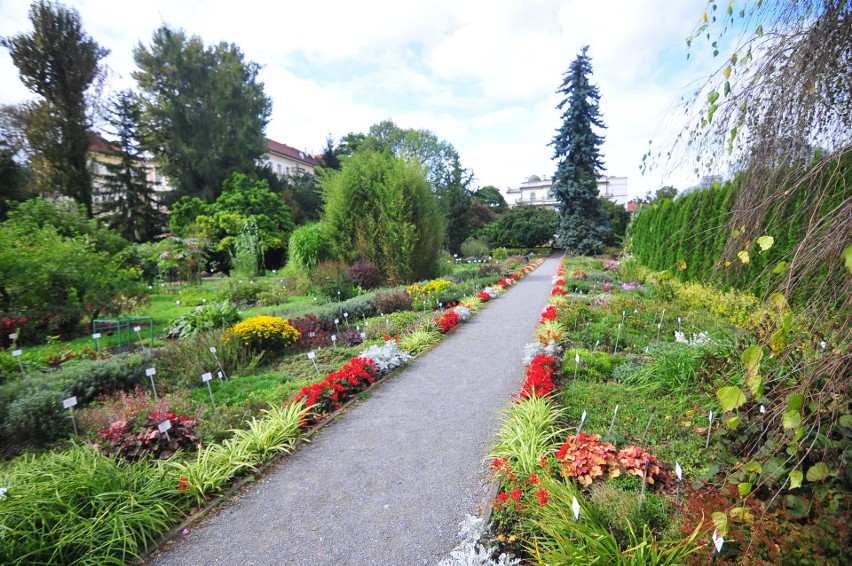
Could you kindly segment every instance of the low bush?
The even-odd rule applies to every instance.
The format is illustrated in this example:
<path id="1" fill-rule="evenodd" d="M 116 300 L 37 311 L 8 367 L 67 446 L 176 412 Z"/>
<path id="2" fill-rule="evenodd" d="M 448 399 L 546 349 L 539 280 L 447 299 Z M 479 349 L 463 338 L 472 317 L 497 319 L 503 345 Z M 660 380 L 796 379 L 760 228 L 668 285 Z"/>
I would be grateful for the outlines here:
<path id="1" fill-rule="evenodd" d="M 317 265 L 310 279 L 316 292 L 320 295 L 337 301 L 349 299 L 352 296 L 353 290 L 352 282 L 346 264 L 340 261 L 325 261 Z"/>
<path id="2" fill-rule="evenodd" d="M 222 341 L 231 343 L 236 342 L 240 343 L 249 351 L 257 353 L 263 351 L 275 354 L 281 353 L 298 341 L 301 335 L 288 321 L 277 317 L 259 315 L 246 320 L 225 331 Z"/>
<path id="3" fill-rule="evenodd" d="M 370 262 L 361 261 L 354 264 L 348 268 L 348 274 L 351 279 L 353 284 L 365 290 L 370 290 L 379 286 L 381 282 L 381 274 L 377 266 Z"/>
<path id="4" fill-rule="evenodd" d="M 566 351 L 563 357 L 564 372 L 573 378 L 576 366 L 577 379 L 596 382 L 611 380 L 614 369 L 625 362 L 624 358 L 618 357 L 606 352 L 598 351 L 591 351 L 583 349 L 571 349 Z M 576 364 L 576 357 L 579 355 L 580 360 L 579 364 Z"/>
<path id="5" fill-rule="evenodd" d="M 242 318 L 233 304 L 226 300 L 222 302 L 217 302 L 201 305 L 190 311 L 181 314 L 170 322 L 166 329 L 166 333 L 169 338 L 185 338 L 201 331 L 207 331 L 217 329 L 225 329 L 239 322 Z"/>
<path id="6" fill-rule="evenodd" d="M 306 386 L 294 397 L 293 402 L 304 401 L 305 405 L 311 412 L 310 421 L 315 422 L 325 415 L 338 409 L 347 401 L 374 383 L 379 374 L 372 360 L 363 358 L 353 358 L 338 371 L 328 374 L 322 382 Z"/>
<path id="7" fill-rule="evenodd" d="M 300 338 L 296 344 L 296 348 L 300 350 L 312 350 L 318 347 L 324 346 L 330 344 L 330 336 L 334 331 L 334 326 L 333 322 L 316 317 L 312 315 L 306 315 L 301 317 L 292 319 L 288 322 L 300 333 Z"/>
<path id="8" fill-rule="evenodd" d="M 375 309 L 382 314 L 389 314 L 394 312 L 411 310 L 412 306 L 412 300 L 410 295 L 405 291 L 386 291 L 376 293 L 374 300 Z"/>
<path id="9" fill-rule="evenodd" d="M 433 318 L 438 328 L 440 333 L 444 334 L 448 333 L 459 324 L 460 317 L 454 310 L 448 310 Z"/>

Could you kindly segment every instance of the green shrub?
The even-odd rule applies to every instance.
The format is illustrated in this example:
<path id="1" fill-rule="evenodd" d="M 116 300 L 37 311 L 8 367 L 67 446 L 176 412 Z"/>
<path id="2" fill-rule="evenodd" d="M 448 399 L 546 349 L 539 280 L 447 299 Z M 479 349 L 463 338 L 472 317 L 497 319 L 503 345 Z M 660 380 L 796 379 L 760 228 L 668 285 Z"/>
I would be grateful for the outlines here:
<path id="1" fill-rule="evenodd" d="M 239 322 L 241 318 L 235 306 L 226 300 L 220 303 L 216 302 L 198 306 L 194 310 L 183 313 L 171 321 L 166 329 L 167 337 L 182 339 L 202 331 L 227 328 Z"/>
<path id="2" fill-rule="evenodd" d="M 339 303 L 333 303 L 322 307 L 313 311 L 316 317 L 326 320 L 331 321 L 337 318 L 342 325 L 348 318 L 348 322 L 354 325 L 359 324 L 362 319 L 374 316 L 377 312 L 374 302 L 374 294 L 364 294 Z M 345 312 L 349 317 L 344 317 Z"/>
<path id="3" fill-rule="evenodd" d="M 311 278 L 312 283 L 315 290 L 318 294 L 333 300 L 345 300 L 351 297 L 353 293 L 352 281 L 349 275 L 347 265 L 340 261 L 326 261 L 319 264 L 314 271 Z"/>
<path id="4" fill-rule="evenodd" d="M 168 342 L 158 353 L 157 373 L 158 383 L 163 383 L 168 389 L 195 387 L 200 384 L 200 377 L 203 373 L 220 371 L 216 359 L 222 364 L 227 375 L 232 377 L 238 374 L 247 375 L 263 360 L 263 354 L 252 353 L 244 348 L 238 341 L 222 341 L 222 331 L 199 332 L 188 339 Z M 216 357 L 210 351 L 211 346 L 217 349 Z"/>
<path id="5" fill-rule="evenodd" d="M 5 403 L 0 399 L 0 415 L 0 432 L 4 438 L 4 444 L 9 450 L 15 447 L 38 446 L 59 439 L 66 435 L 72 428 L 68 411 L 62 409 L 62 400 L 68 397 L 65 393 L 48 387 L 41 379 L 28 378 L 14 384 L 13 388 L 5 388 L 4 393 L 11 393 L 15 396 Z"/>
<path id="6" fill-rule="evenodd" d="M 527 475 L 541 471 L 540 458 L 554 453 L 565 431 L 557 425 L 562 418 L 562 412 L 551 398 L 533 395 L 528 398 L 520 400 L 503 411 L 495 445 L 492 449 L 490 457 L 499 458 L 507 458 L 512 470 Z"/>
<path id="7" fill-rule="evenodd" d="M 724 347 L 717 343 L 710 343 L 703 345 L 695 345 L 673 342 L 665 342 L 651 347 L 649 355 L 652 359 L 639 370 L 625 377 L 624 383 L 630 386 L 648 388 L 652 390 L 675 391 L 686 391 L 695 385 L 697 375 L 696 370 L 707 363 L 707 357 L 717 355 L 724 351 Z"/>
<path id="8" fill-rule="evenodd" d="M 502 261 L 508 258 L 508 250 L 504 247 L 499 247 L 494 249 L 492 253 L 493 259 L 496 261 Z"/>
<path id="9" fill-rule="evenodd" d="M 288 250 L 290 264 L 307 274 L 311 274 L 319 264 L 331 258 L 330 240 L 322 224 L 316 223 L 301 226 L 295 229 L 290 238 Z"/>
<path id="10" fill-rule="evenodd" d="M 466 258 L 471 257 L 483 258 L 488 256 L 490 249 L 487 243 L 481 240 L 473 239 L 467 239 L 461 244 L 460 249 L 462 256 Z"/>
<path id="11" fill-rule="evenodd" d="M 577 368 L 577 379 L 595 382 L 606 381 L 611 379 L 614 368 L 624 362 L 624 359 L 606 352 L 600 351 L 591 351 L 583 349 L 572 349 L 566 351 L 563 356 L 564 371 L 564 375 L 569 378 L 573 378 L 576 362 L 576 355 L 580 355 L 580 362 Z"/>

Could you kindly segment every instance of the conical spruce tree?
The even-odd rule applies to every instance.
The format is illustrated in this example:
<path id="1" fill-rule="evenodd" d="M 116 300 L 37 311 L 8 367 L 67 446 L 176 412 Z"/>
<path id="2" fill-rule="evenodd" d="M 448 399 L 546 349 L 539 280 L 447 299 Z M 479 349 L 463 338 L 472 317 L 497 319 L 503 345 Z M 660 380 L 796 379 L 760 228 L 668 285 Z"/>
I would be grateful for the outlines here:
<path id="1" fill-rule="evenodd" d="M 604 240 L 610 230 L 609 221 L 598 199 L 597 176 L 604 168 L 603 160 L 599 149 L 605 139 L 592 128 L 605 128 L 600 113 L 598 104 L 600 97 L 597 87 L 588 82 L 592 69 L 586 46 L 571 64 L 557 92 L 565 97 L 556 108 L 563 110 L 563 123 L 550 145 L 554 146 L 554 157 L 558 163 L 551 192 L 558 201 L 559 221 L 557 231 L 557 242 L 571 254 L 592 254 L 600 252 L 604 246 Z"/>

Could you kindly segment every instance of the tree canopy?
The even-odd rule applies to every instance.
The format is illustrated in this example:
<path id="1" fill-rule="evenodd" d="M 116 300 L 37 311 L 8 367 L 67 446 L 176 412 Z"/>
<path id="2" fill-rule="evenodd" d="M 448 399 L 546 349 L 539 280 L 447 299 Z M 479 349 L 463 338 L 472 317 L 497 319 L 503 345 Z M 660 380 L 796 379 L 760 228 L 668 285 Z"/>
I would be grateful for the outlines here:
<path id="1" fill-rule="evenodd" d="M 322 176 L 325 205 L 324 225 L 328 232 L 334 256 L 352 263 L 358 259 L 372 262 L 382 271 L 384 278 L 392 284 L 408 283 L 435 276 L 443 235 L 443 225 L 436 200 L 419 165 L 393 155 L 388 151 L 361 149 L 345 160 L 341 170 L 328 172 Z"/>
<path id="2" fill-rule="evenodd" d="M 259 65 L 244 60 L 243 54 L 236 45 L 223 42 L 206 48 L 199 36 L 188 36 L 181 30 L 176 31 L 164 26 L 154 32 L 150 47 L 138 44 L 134 51 L 134 58 L 139 69 L 132 74 L 142 92 L 144 127 L 143 145 L 155 155 L 158 163 L 175 188 L 174 200 L 184 196 L 196 196 L 209 203 L 217 198 L 225 181 L 233 172 L 250 173 L 254 171 L 256 162 L 266 151 L 263 133 L 271 112 L 271 101 L 264 92 L 263 83 L 257 81 Z"/>
<path id="3" fill-rule="evenodd" d="M 89 216 L 93 216 L 92 187 L 87 158 L 90 142 L 88 132 L 91 122 L 88 112 L 90 108 L 87 92 L 102 72 L 100 61 L 109 53 L 84 32 L 79 14 L 76 10 L 44 0 L 39 0 L 30 7 L 29 18 L 33 26 L 33 32 L 0 39 L 0 44 L 8 48 L 23 84 L 40 98 L 19 108 L 33 161 L 34 177 L 41 191 L 68 196 L 83 206 Z"/>
<path id="4" fill-rule="evenodd" d="M 499 246 L 521 248 L 542 246 L 550 242 L 553 238 L 557 225 L 558 217 L 556 212 L 546 207 L 527 205 L 519 205 L 506 211 L 497 222 L 497 226 L 494 234 L 495 244 Z"/>
<path id="5" fill-rule="evenodd" d="M 554 159 L 559 160 L 551 191 L 558 200 L 559 224 L 557 235 L 558 242 L 571 253 L 592 254 L 602 250 L 609 228 L 607 218 L 598 199 L 597 178 L 605 166 L 599 149 L 603 142 L 603 137 L 595 132 L 595 128 L 605 128 L 599 109 L 600 95 L 596 86 L 592 85 L 589 80 L 592 73 L 591 59 L 587 56 L 587 45 L 570 65 L 557 92 L 565 96 L 556 108 L 563 110 L 562 117 L 563 122 L 551 144 L 554 148 Z"/>
<path id="6" fill-rule="evenodd" d="M 494 212 L 498 214 L 505 212 L 508 208 L 508 204 L 498 188 L 491 185 L 488 185 L 477 190 L 473 193 L 472 198 L 489 207 Z"/>

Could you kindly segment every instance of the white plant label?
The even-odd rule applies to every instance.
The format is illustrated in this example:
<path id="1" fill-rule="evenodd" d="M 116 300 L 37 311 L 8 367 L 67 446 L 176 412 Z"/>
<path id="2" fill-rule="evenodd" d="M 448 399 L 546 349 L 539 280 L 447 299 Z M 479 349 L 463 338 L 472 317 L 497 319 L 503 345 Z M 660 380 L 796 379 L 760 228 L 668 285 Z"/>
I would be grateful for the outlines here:
<path id="1" fill-rule="evenodd" d="M 20 357 L 22 355 L 22 351 L 21 349 L 17 349 L 12 352 L 12 355 L 16 357 Z"/>
<path id="2" fill-rule="evenodd" d="M 575 521 L 579 520 L 580 510 L 580 505 L 576 497 L 577 496 L 573 496 L 571 505 L 574 516 Z"/>
<path id="3" fill-rule="evenodd" d="M 176 300 L 176 305 L 180 305 L 181 304 L 180 300 Z"/>
<path id="4" fill-rule="evenodd" d="M 18 336 L 17 333 L 12 333 L 8 335 L 10 340 L 16 340 Z"/>
<path id="5" fill-rule="evenodd" d="M 334 342 L 336 342 L 337 338 L 337 336 L 335 335 L 331 335 L 331 340 Z"/>
<path id="6" fill-rule="evenodd" d="M 334 321 L 335 324 L 338 324 L 339 323 L 339 319 L 335 318 Z"/>
<path id="7" fill-rule="evenodd" d="M 575 363 L 578 364 L 580 363 L 580 357 L 578 353 L 576 354 L 575 355 Z"/>
<path id="8" fill-rule="evenodd" d="M 343 314 L 344 318 L 348 318 L 349 315 L 348 312 L 344 312 Z"/>
<path id="9" fill-rule="evenodd" d="M 94 333 L 93 335 L 92 333 L 92 338 L 96 340 L 100 339 L 101 338 L 101 334 L 99 333 Z"/>
<path id="10" fill-rule="evenodd" d="M 217 352 L 216 348 L 211 346 L 209 349 L 210 352 L 215 354 Z"/>
<path id="11" fill-rule="evenodd" d="M 223 373 L 222 371 L 218 371 L 217 374 L 218 379 L 221 381 L 224 377 Z"/>
<path id="12" fill-rule="evenodd" d="M 309 335 L 309 337 L 314 338 L 315 336 L 315 332 L 310 332 Z"/>
<path id="13" fill-rule="evenodd" d="M 760 405 L 760 406 L 759 410 L 761 414 L 765 414 L 766 413 L 766 409 L 764 405 Z"/>
<path id="14" fill-rule="evenodd" d="M 134 326 L 133 329 L 134 332 L 139 333 L 141 331 L 141 327 L 139 326 Z"/>
<path id="15" fill-rule="evenodd" d="M 715 529 L 712 536 L 713 542 L 717 553 L 720 553 L 724 543 L 724 538 L 718 534 L 718 533 Z"/>
<path id="16" fill-rule="evenodd" d="M 713 412 L 711 409 L 709 412 L 709 424 L 712 428 L 713 418 Z"/>
<path id="17" fill-rule="evenodd" d="M 201 378 L 204 383 L 208 382 L 212 380 L 212 373 L 208 372 L 209 373 L 202 374 Z"/>
<path id="18" fill-rule="evenodd" d="M 156 369 L 152 367 L 153 368 L 147 368 L 145 371 L 146 376 L 150 377 L 156 374 Z"/>
<path id="19" fill-rule="evenodd" d="M 158 424 L 158 428 L 159 432 L 164 433 L 169 430 L 171 430 L 172 426 L 170 420 L 166 420 Z"/>
<path id="20" fill-rule="evenodd" d="M 202 300 L 202 304 L 206 304 L 206 298 L 203 298 Z"/>
<path id="21" fill-rule="evenodd" d="M 580 427 L 582 427 L 587 417 L 587 411 L 584 410 L 582 414 L 580 423 Z"/>
<path id="22" fill-rule="evenodd" d="M 309 360 L 314 360 L 315 358 L 315 352 L 312 351 L 307 353 L 307 356 Z"/>
<path id="23" fill-rule="evenodd" d="M 675 471 L 679 482 L 682 480 L 682 469 L 679 463 L 676 463 Z"/>
<path id="24" fill-rule="evenodd" d="M 75 396 L 63 400 L 62 405 L 63 403 L 63 408 L 66 409 L 73 407 L 77 405 L 77 400 L 76 396 Z"/>
<path id="25" fill-rule="evenodd" d="M 360 335 L 360 336 L 362 339 L 362 340 L 366 339 L 366 333 L 362 332 Z"/>

